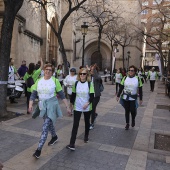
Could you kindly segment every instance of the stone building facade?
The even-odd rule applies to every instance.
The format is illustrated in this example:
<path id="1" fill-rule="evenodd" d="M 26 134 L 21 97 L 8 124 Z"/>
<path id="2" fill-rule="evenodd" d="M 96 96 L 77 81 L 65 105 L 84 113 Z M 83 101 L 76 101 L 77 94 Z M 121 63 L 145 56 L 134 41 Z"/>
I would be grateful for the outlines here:
<path id="1" fill-rule="evenodd" d="M 14 59 L 16 67 L 20 66 L 22 60 L 27 60 L 27 65 L 31 62 L 35 63 L 42 57 L 46 61 L 51 61 L 54 57 L 56 61 L 56 65 L 63 63 L 59 49 L 58 41 L 56 37 L 49 26 L 44 19 L 44 12 L 34 7 L 37 6 L 33 3 L 27 3 L 25 0 L 22 7 L 18 13 L 14 24 L 12 44 L 11 51 L 11 57 Z M 77 14 L 72 14 L 65 24 L 63 29 L 62 36 L 66 51 L 67 58 L 71 65 L 78 68 L 82 62 L 82 35 L 80 29 L 82 21 L 76 22 L 75 24 L 74 19 Z M 88 35 L 86 35 L 85 46 L 85 55 L 84 59 L 85 63 L 89 65 L 92 63 L 96 62 L 100 63 L 101 70 L 105 67 L 110 68 L 110 63 L 111 59 L 110 52 L 111 54 L 111 49 L 109 41 L 102 37 L 101 44 L 101 54 L 100 59 L 97 55 L 97 36 L 98 38 L 97 30 L 89 27 Z M 57 30 L 61 19 L 68 7 L 67 1 L 57 0 L 53 0 L 55 4 L 55 9 L 48 7 L 48 19 L 53 25 Z M 115 0 L 116 4 L 123 6 L 124 13 L 123 17 L 127 17 L 132 16 L 132 18 L 135 18 L 135 24 L 139 24 L 140 18 L 139 12 L 140 8 L 138 1 L 134 0 L 122 0 L 118 2 Z M 141 46 L 138 42 L 134 42 L 125 48 L 126 59 L 127 57 L 127 52 L 130 51 L 131 53 L 130 64 L 134 64 L 138 67 L 140 66 Z M 116 68 L 122 67 L 122 51 L 120 47 L 118 47 L 119 51 L 116 55 Z M 2 24 L 2 19 L 4 7 L 2 0 L 0 0 L 0 27 Z M 126 61 L 125 61 L 127 66 L 127 59 Z M 125 11 L 127 12 L 125 16 Z M 112 6 L 111 1 L 110 4 Z"/>

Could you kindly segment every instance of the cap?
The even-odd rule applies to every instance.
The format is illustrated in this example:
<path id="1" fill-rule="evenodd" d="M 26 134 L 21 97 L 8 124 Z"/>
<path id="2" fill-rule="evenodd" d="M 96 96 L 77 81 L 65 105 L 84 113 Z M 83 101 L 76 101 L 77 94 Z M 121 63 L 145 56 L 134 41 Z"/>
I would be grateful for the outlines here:
<path id="1" fill-rule="evenodd" d="M 71 72 L 75 72 L 76 74 L 76 69 L 75 68 L 71 68 L 70 71 Z"/>

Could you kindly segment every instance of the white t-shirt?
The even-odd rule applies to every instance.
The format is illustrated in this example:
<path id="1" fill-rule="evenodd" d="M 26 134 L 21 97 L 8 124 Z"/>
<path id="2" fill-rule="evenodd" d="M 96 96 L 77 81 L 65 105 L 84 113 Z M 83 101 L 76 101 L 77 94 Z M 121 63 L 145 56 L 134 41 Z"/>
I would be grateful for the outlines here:
<path id="1" fill-rule="evenodd" d="M 53 78 L 51 78 L 47 80 L 44 79 L 44 77 L 41 79 L 40 79 L 37 85 L 37 90 L 39 97 L 39 99 L 40 101 L 48 99 L 54 97 L 55 93 L 55 89 L 56 87 L 55 82 L 51 79 Z"/>
<path id="2" fill-rule="evenodd" d="M 126 77 L 124 84 L 124 93 L 129 93 L 132 95 L 136 95 L 137 93 L 138 88 L 139 84 L 138 79 L 137 77 L 133 77 L 133 78 Z M 126 99 L 127 95 L 125 94 L 123 95 L 123 99 Z M 129 96 L 129 100 L 136 100 L 134 99 L 130 97 Z"/>
<path id="3" fill-rule="evenodd" d="M 77 75 L 74 75 L 74 76 L 68 75 L 66 77 L 63 82 L 65 86 L 67 86 L 67 92 L 70 95 L 72 94 L 72 87 L 77 80 Z M 67 85 L 68 85 L 68 86 Z"/>
<path id="4" fill-rule="evenodd" d="M 9 66 L 8 78 L 8 82 L 13 83 L 14 83 L 15 79 L 15 74 L 14 67 L 13 66 Z"/>
<path id="5" fill-rule="evenodd" d="M 156 80 L 157 73 L 154 71 L 155 72 L 150 71 L 149 73 L 150 77 L 150 80 Z"/>
<path id="6" fill-rule="evenodd" d="M 57 73 L 57 74 L 61 74 L 58 76 L 58 80 L 61 81 L 63 80 L 63 74 L 62 70 L 58 70 Z"/>
<path id="7" fill-rule="evenodd" d="M 115 76 L 116 80 L 115 78 L 116 82 L 116 83 L 120 83 L 122 78 L 122 74 L 120 73 L 116 73 Z"/>
<path id="8" fill-rule="evenodd" d="M 83 109 L 83 106 L 88 102 L 90 97 L 89 95 L 89 91 L 88 82 L 82 83 L 80 81 L 77 83 L 76 90 L 76 96 L 74 110 L 78 111 L 82 111 L 85 112 L 89 111 L 90 107 L 90 105 L 85 109 Z"/>

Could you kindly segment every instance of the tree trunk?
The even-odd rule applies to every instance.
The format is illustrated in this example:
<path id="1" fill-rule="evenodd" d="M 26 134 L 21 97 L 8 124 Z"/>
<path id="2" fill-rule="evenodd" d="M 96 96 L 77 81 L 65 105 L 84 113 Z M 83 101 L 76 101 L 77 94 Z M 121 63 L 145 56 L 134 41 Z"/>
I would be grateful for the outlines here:
<path id="1" fill-rule="evenodd" d="M 98 43 L 98 52 L 100 53 L 101 38 L 102 30 L 102 29 L 99 28 Z"/>
<path id="2" fill-rule="evenodd" d="M 64 72 L 67 76 L 69 73 L 69 71 L 67 63 L 67 58 L 64 46 L 61 35 L 59 33 L 57 37 L 58 38 L 58 42 L 60 47 L 60 50 L 62 57 L 64 65 Z"/>
<path id="3" fill-rule="evenodd" d="M 122 53 L 123 57 L 122 60 L 123 58 L 123 68 L 125 68 L 124 61 L 125 61 L 124 52 L 125 48 L 126 47 L 122 46 L 122 51 L 123 55 Z"/>
<path id="4" fill-rule="evenodd" d="M 3 21 L 1 33 L 0 48 L 0 83 L 0 102 L 0 117 L 2 117 L 6 115 L 7 114 L 6 109 L 6 105 L 7 87 L 8 73 L 9 65 L 9 61 L 11 49 L 11 42 L 12 38 L 13 28 L 15 17 L 18 11 L 21 7 L 23 3 L 23 0 L 4 0 L 5 7 Z"/>

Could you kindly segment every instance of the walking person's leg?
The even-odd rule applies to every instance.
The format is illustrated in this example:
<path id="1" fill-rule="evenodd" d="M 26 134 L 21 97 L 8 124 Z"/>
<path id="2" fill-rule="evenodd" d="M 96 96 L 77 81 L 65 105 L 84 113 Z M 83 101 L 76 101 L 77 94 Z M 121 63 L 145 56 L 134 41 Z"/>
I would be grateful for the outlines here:
<path id="1" fill-rule="evenodd" d="M 132 119 L 131 126 L 134 127 L 135 125 L 135 120 L 137 112 L 136 105 L 136 101 L 134 100 L 132 101 L 130 101 L 130 110 Z"/>
<path id="2" fill-rule="evenodd" d="M 42 132 L 38 146 L 38 147 L 34 154 L 33 155 L 34 157 L 39 158 L 41 153 L 42 148 L 44 144 L 45 143 L 47 138 L 50 125 L 50 123 L 51 119 L 47 117 L 46 117 L 44 121 L 43 128 L 42 127 Z"/>
<path id="3" fill-rule="evenodd" d="M 118 92 L 118 87 L 119 83 L 116 82 L 116 95 Z"/>
<path id="4" fill-rule="evenodd" d="M 50 145 L 54 145 L 57 141 L 58 140 L 58 136 L 56 134 L 55 128 L 52 121 L 50 121 L 49 130 L 51 134 L 52 137 L 49 143 L 47 144 Z"/>
<path id="5" fill-rule="evenodd" d="M 82 112 L 76 111 L 74 111 L 74 115 L 73 113 L 74 117 L 74 119 L 72 131 L 70 142 L 70 144 L 66 146 L 67 148 L 71 150 L 75 150 L 75 143 L 78 130 L 79 124 L 80 119 Z"/>
<path id="6" fill-rule="evenodd" d="M 28 112 L 29 105 L 29 102 L 31 94 L 31 92 L 27 92 L 27 114 L 31 114 Z"/>
<path id="7" fill-rule="evenodd" d="M 153 80 L 152 85 L 153 83 L 152 87 L 152 91 L 154 91 L 155 84 L 155 80 Z"/>
<path id="8" fill-rule="evenodd" d="M 130 108 L 130 101 L 125 101 L 124 99 L 124 102 L 125 114 L 126 124 L 125 129 L 128 130 L 129 128 L 129 122 Z"/>
<path id="9" fill-rule="evenodd" d="M 87 143 L 88 141 L 89 131 L 90 119 L 91 111 L 87 112 L 84 112 L 84 116 L 85 126 L 85 131 L 84 142 Z"/>
<path id="10" fill-rule="evenodd" d="M 150 79 L 150 91 L 152 91 L 152 81 Z"/>
<path id="11" fill-rule="evenodd" d="M 97 104 L 98 104 L 100 100 L 100 95 L 99 97 L 95 97 L 93 100 L 92 105 L 91 118 L 91 122 L 90 129 L 93 129 L 94 127 L 94 123 L 96 116 L 96 110 Z"/>

